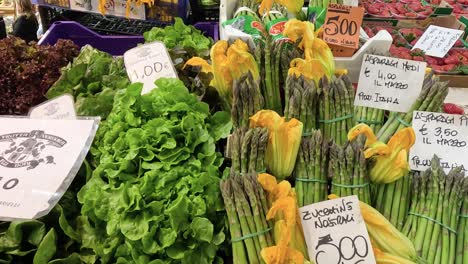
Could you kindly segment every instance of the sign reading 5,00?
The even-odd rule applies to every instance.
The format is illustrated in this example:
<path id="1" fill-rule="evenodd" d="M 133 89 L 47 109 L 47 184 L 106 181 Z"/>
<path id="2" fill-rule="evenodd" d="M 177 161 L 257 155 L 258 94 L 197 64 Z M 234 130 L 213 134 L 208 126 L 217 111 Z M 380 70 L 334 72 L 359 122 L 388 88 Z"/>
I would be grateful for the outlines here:
<path id="1" fill-rule="evenodd" d="M 355 7 L 336 4 L 329 4 L 324 25 L 323 38 L 327 43 L 355 49 L 359 48 L 359 38 L 360 28 L 363 20 L 364 10 L 362 7 Z"/>

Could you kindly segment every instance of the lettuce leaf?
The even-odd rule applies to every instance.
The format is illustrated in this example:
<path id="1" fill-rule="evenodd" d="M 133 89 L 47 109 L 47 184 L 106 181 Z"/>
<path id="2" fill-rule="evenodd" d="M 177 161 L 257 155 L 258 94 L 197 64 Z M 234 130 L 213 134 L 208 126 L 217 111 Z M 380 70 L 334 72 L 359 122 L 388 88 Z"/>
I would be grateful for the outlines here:
<path id="1" fill-rule="evenodd" d="M 78 200 L 82 205 L 79 232 L 82 238 L 82 247 L 92 250 L 103 263 L 210 263 L 221 261 L 215 254 L 224 247 L 224 214 L 219 189 L 220 175 L 219 168 L 222 162 L 222 154 L 216 151 L 215 144 L 219 139 L 227 137 L 232 127 L 229 114 L 220 112 L 211 115 L 208 105 L 200 101 L 190 93 L 180 80 L 163 78 L 156 81 L 157 89 L 152 90 L 149 94 L 141 95 L 142 84 L 132 84 L 125 90 L 116 93 L 112 111 L 97 133 L 92 151 L 96 166 L 91 178 L 78 193 Z"/>

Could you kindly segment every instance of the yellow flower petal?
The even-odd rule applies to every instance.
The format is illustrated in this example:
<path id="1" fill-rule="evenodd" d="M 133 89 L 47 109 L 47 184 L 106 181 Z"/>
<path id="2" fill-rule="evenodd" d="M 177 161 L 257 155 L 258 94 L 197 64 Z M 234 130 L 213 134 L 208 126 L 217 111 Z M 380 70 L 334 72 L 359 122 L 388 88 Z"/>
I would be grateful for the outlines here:
<path id="1" fill-rule="evenodd" d="M 192 66 L 200 66 L 201 68 L 201 72 L 208 73 L 212 73 L 213 71 L 213 69 L 211 65 L 205 60 L 199 57 L 193 57 L 187 61 L 184 66 L 184 68 L 189 65 Z"/>
<path id="2" fill-rule="evenodd" d="M 367 159 L 374 156 L 378 155 L 382 156 L 383 155 L 387 155 L 389 154 L 391 150 L 390 149 L 387 145 L 381 142 L 376 142 L 367 149 L 364 152 L 366 160 Z"/>
<path id="3" fill-rule="evenodd" d="M 387 144 L 390 148 L 395 150 L 400 149 L 404 149 L 408 151 L 412 147 L 415 142 L 415 134 L 413 128 L 409 127 L 403 129 L 399 131 L 393 136 L 392 137 Z"/>
<path id="4" fill-rule="evenodd" d="M 352 128 L 348 133 L 348 140 L 351 141 L 358 137 L 359 135 L 364 134 L 366 137 L 366 141 L 365 146 L 367 147 L 377 142 L 377 138 L 372 130 L 367 124 L 361 123 Z"/>

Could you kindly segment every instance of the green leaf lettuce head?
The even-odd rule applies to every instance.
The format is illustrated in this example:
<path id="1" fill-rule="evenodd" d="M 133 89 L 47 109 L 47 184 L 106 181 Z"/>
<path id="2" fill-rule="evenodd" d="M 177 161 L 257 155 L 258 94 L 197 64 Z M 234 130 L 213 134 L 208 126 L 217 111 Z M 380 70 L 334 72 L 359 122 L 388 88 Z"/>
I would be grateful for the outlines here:
<path id="1" fill-rule="evenodd" d="M 111 110 L 113 103 L 113 99 L 117 90 L 125 89 L 130 83 L 125 69 L 123 59 L 120 57 L 113 58 L 111 55 L 93 48 L 90 46 L 86 46 L 81 49 L 79 56 L 74 59 L 74 61 L 62 70 L 62 75 L 48 91 L 45 96 L 49 99 L 65 94 L 71 94 L 75 100 L 75 107 L 78 115 L 85 116 L 101 116 L 104 120 Z"/>
<path id="2" fill-rule="evenodd" d="M 113 107 L 106 121 L 100 127 L 92 150 L 97 166 L 91 178 L 78 194 L 78 199 L 82 206 L 79 232 L 82 238 L 82 248 L 92 249 L 100 259 L 101 263 L 139 263 L 143 264 L 182 263 L 203 263 L 223 262 L 216 254 L 222 249 L 225 239 L 223 229 L 225 221 L 219 187 L 220 175 L 219 168 L 222 162 L 222 156 L 215 148 L 215 142 L 229 134 L 231 127 L 229 114 L 225 112 L 210 113 L 208 105 L 197 100 L 178 79 L 163 78 L 156 81 L 157 88 L 145 95 L 141 95 L 142 85 L 137 83 L 116 94 Z"/>

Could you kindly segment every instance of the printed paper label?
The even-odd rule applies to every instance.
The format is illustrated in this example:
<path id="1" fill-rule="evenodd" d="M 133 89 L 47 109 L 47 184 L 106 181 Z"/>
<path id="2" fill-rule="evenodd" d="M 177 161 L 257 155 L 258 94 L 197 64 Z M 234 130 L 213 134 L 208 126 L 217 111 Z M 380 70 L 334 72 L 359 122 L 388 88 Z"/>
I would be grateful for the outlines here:
<path id="1" fill-rule="evenodd" d="M 412 125 L 416 135 L 416 139 L 415 143 L 411 149 L 409 159 L 411 170 L 422 171 L 428 169 L 431 165 L 431 160 L 435 154 L 441 159 L 441 165 L 446 173 L 458 166 L 462 166 L 465 173 L 468 168 L 468 147 L 467 143 L 468 139 L 468 115 L 457 115 L 419 111 L 414 111 Z"/>
<path id="2" fill-rule="evenodd" d="M 414 46 L 413 49 L 420 49 L 425 52 L 426 55 L 437 57 L 441 58 L 445 56 L 455 43 L 463 34 L 464 32 L 460 30 L 453 29 L 431 25 L 430 25 Z"/>
<path id="3" fill-rule="evenodd" d="M 317 264 L 336 264 L 349 263 L 376 264 L 372 248 L 365 224 L 360 211 L 358 197 L 355 195 L 331 200 L 305 206 L 300 208 L 301 218 L 310 259 Z"/>
<path id="4" fill-rule="evenodd" d="M 99 118 L 93 119 L 65 120 L 51 120 L 23 118 L 0 117 L 0 122 L 9 125 L 0 127 L 0 220 L 29 219 L 40 217 L 47 214 L 56 204 L 71 183 L 86 155 L 91 144 L 98 126 Z"/>
<path id="5" fill-rule="evenodd" d="M 47 101 L 39 105 L 32 108 L 29 114 L 30 118 L 43 119 L 76 119 L 76 114 L 74 106 L 74 101 L 71 95 L 66 94 Z"/>
<path id="6" fill-rule="evenodd" d="M 356 7 L 337 4 L 330 4 L 328 7 L 324 25 L 323 38 L 327 43 L 355 49 L 359 48 L 359 38 L 360 28 L 363 20 L 364 10 L 362 7 Z"/>
<path id="7" fill-rule="evenodd" d="M 170 57 L 165 46 L 162 42 L 157 41 L 145 44 L 129 50 L 124 55 L 124 60 L 127 73 L 132 83 L 139 82 L 144 84 L 142 94 L 146 94 L 156 87 L 154 83 L 157 79 L 164 77 L 177 78 L 177 74 Z"/>
<path id="8" fill-rule="evenodd" d="M 422 88 L 425 73 L 426 63 L 423 62 L 366 54 L 363 60 L 359 78 L 357 92 L 355 98 L 355 105 L 360 106 L 364 106 L 399 112 L 405 112 L 409 111 L 412 105 L 419 95 Z"/>

